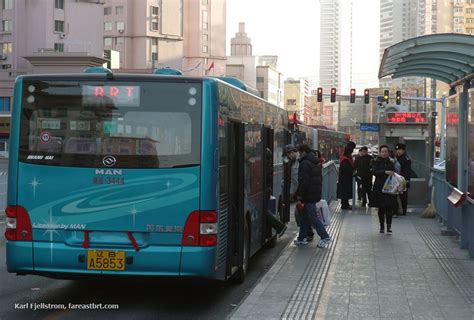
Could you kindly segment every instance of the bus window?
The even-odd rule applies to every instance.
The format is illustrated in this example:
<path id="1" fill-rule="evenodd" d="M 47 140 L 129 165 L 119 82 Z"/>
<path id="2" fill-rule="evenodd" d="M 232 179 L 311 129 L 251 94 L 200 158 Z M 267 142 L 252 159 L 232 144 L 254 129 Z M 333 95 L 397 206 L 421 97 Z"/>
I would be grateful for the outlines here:
<path id="1" fill-rule="evenodd" d="M 112 87 L 101 83 L 70 81 L 45 81 L 37 82 L 30 80 L 25 82 L 20 139 L 20 161 L 38 164 L 67 166 L 94 167 L 101 163 L 104 156 L 110 155 L 117 158 L 116 167 L 136 167 L 139 162 L 141 167 L 168 167 L 199 164 L 200 160 L 201 113 L 200 102 L 200 85 L 189 83 L 161 83 L 143 82 L 118 84 Z M 46 155 L 49 160 L 42 159 L 36 155 Z M 106 92 L 113 92 L 108 97 Z"/>

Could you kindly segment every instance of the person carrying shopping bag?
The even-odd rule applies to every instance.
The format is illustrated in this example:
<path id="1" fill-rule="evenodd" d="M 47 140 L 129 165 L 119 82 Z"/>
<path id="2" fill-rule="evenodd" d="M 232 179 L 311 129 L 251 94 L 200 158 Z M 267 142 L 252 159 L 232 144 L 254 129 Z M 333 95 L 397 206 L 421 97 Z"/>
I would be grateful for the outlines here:
<path id="1" fill-rule="evenodd" d="M 321 239 L 317 247 L 326 247 L 331 241 L 330 237 L 321 221 L 317 218 L 316 203 L 321 200 L 322 190 L 322 169 L 317 158 L 311 151 L 310 147 L 307 145 L 302 145 L 299 147 L 300 161 L 298 173 L 298 188 L 296 192 L 296 196 L 298 200 L 297 206 L 304 206 L 302 215 L 301 216 L 300 227 L 298 236 L 294 243 L 298 245 L 304 245 L 308 244 L 307 237 L 311 224 L 316 230 Z"/>
<path id="2" fill-rule="evenodd" d="M 375 178 L 372 193 L 372 201 L 374 206 L 378 208 L 378 213 L 380 225 L 380 233 L 384 233 L 386 222 L 387 234 L 392 234 L 392 215 L 397 203 L 396 195 L 382 192 L 385 182 L 389 176 L 394 176 L 395 172 L 395 166 L 389 157 L 389 150 L 387 145 L 382 145 L 379 149 L 379 156 L 372 162 L 371 171 Z"/>

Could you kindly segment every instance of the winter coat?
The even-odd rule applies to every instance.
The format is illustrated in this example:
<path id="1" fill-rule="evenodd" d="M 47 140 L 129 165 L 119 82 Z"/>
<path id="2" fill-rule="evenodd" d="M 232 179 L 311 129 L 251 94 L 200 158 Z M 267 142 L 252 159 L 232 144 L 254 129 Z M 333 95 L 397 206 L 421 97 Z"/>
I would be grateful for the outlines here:
<path id="1" fill-rule="evenodd" d="M 304 203 L 315 203 L 321 201 L 322 187 L 322 168 L 320 164 L 318 159 L 312 153 L 308 153 L 306 156 L 301 159 L 299 163 L 298 176 L 298 187 L 296 193 L 297 198 L 300 199 Z"/>
<path id="2" fill-rule="evenodd" d="M 360 156 L 355 159 L 355 167 L 357 176 L 358 176 L 362 179 L 372 179 L 371 166 L 371 162 L 374 158 L 368 154 L 364 156 Z"/>
<path id="3" fill-rule="evenodd" d="M 411 160 L 405 153 L 400 156 L 397 156 L 396 158 L 400 165 L 400 175 L 401 175 L 408 181 L 410 180 L 411 176 Z"/>
<path id="4" fill-rule="evenodd" d="M 353 195 L 352 191 L 352 181 L 354 170 L 353 164 L 347 157 L 342 157 L 340 161 L 339 174 L 338 178 L 337 191 L 337 198 L 342 199 L 352 199 Z"/>
<path id="5" fill-rule="evenodd" d="M 396 195 L 392 195 L 384 193 L 382 193 L 382 189 L 385 182 L 389 175 L 386 174 L 385 171 L 395 171 L 395 166 L 393 162 L 388 158 L 377 157 L 372 163 L 371 169 L 372 173 L 375 177 L 372 192 L 372 198 L 371 202 L 375 207 L 379 207 L 392 208 L 396 207 L 397 202 Z"/>

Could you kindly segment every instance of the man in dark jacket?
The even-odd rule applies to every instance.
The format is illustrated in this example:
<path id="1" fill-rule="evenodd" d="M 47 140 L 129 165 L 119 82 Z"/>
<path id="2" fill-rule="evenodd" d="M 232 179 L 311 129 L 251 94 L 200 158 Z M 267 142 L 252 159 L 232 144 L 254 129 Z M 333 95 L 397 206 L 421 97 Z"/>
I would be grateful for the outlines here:
<path id="1" fill-rule="evenodd" d="M 411 177 L 411 160 L 406 154 L 406 147 L 404 143 L 400 143 L 396 145 L 396 154 L 397 152 L 396 158 L 400 165 L 400 174 L 404 177 L 407 182 L 407 190 L 399 195 L 402 206 L 403 211 L 402 215 L 406 215 L 407 211 L 407 194 L 409 186 L 409 182 Z"/>
<path id="2" fill-rule="evenodd" d="M 297 205 L 300 206 L 304 205 L 303 213 L 300 226 L 300 231 L 298 237 L 295 241 L 295 244 L 300 245 L 308 244 L 306 238 L 308 235 L 310 224 L 314 226 L 321 239 L 317 247 L 325 247 L 329 244 L 331 240 L 322 223 L 317 217 L 316 210 L 316 202 L 321 201 L 322 187 L 322 169 L 317 158 L 311 151 L 310 147 L 307 145 L 303 145 L 299 147 L 300 157 L 300 161 L 298 173 L 298 187 L 296 194 L 298 201 Z"/>
<path id="3" fill-rule="evenodd" d="M 360 179 L 361 189 L 361 199 L 362 201 L 361 206 L 366 207 L 368 198 L 370 206 L 372 184 L 371 161 L 373 160 L 372 156 L 368 154 L 368 147 L 364 146 L 360 148 L 360 156 L 356 158 L 355 162 L 356 176 Z"/>

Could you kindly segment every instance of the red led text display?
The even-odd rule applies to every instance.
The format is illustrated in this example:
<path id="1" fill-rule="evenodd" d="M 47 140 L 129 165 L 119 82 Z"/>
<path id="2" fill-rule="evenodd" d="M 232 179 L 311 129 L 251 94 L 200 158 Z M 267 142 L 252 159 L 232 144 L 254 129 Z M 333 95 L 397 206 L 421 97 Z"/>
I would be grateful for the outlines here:
<path id="1" fill-rule="evenodd" d="M 459 117 L 458 113 L 447 113 L 447 124 L 456 125 L 460 124 L 459 123 Z"/>
<path id="2" fill-rule="evenodd" d="M 82 86 L 83 105 L 95 106 L 100 105 L 108 104 L 117 106 L 132 107 L 138 107 L 140 104 L 140 86 L 107 86 L 99 85 L 95 86 L 91 85 Z"/>
<path id="3" fill-rule="evenodd" d="M 412 124 L 428 124 L 426 112 L 389 112 L 388 114 L 387 112 L 386 122 L 389 123 L 398 123 L 403 124 L 407 123 Z"/>

